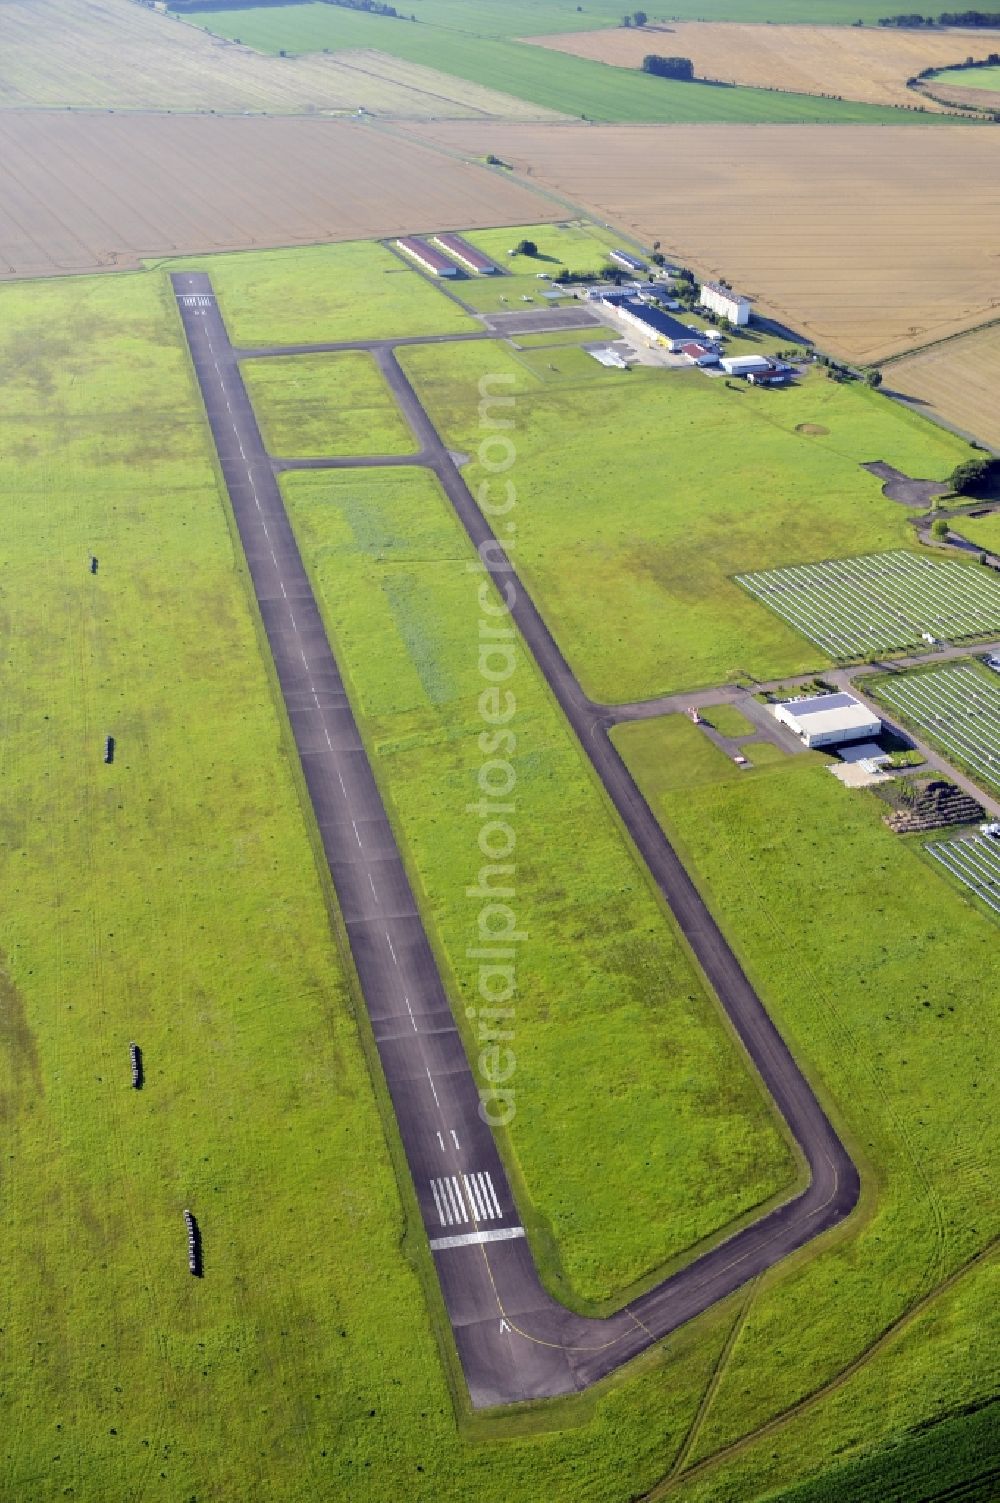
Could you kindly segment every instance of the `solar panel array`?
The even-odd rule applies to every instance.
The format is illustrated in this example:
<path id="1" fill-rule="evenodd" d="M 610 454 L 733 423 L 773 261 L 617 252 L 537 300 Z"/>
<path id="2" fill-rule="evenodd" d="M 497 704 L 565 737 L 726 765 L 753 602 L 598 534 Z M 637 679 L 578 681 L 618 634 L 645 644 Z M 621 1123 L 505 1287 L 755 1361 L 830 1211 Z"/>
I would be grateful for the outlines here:
<path id="1" fill-rule="evenodd" d="M 972 836 L 974 837 L 930 843 L 926 847 L 927 852 L 993 910 L 1000 915 L 1000 839 L 989 836 Z"/>
<path id="2" fill-rule="evenodd" d="M 878 698 L 923 730 L 952 757 L 965 766 L 986 786 L 1000 789 L 1000 675 L 983 673 L 970 666 L 955 665 L 929 671 L 913 671 L 879 683 L 872 691 Z"/>
<path id="3" fill-rule="evenodd" d="M 735 581 L 834 658 L 852 659 L 922 646 L 924 632 L 938 639 L 961 640 L 1000 634 L 1000 578 L 992 569 L 970 567 L 955 561 L 935 561 L 910 552 L 896 551 L 737 575 Z"/>

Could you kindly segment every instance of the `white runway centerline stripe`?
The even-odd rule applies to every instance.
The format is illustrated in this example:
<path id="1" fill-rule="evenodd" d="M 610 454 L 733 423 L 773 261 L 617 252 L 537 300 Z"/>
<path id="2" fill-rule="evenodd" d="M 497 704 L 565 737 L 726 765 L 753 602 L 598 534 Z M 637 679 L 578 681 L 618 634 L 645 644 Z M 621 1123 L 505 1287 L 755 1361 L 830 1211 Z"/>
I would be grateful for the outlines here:
<path id="1" fill-rule="evenodd" d="M 501 1218 L 503 1214 L 489 1172 L 455 1175 L 432 1179 L 430 1183 L 441 1224 L 446 1226 Z"/>
<path id="2" fill-rule="evenodd" d="M 432 1252 L 465 1246 L 525 1238 L 525 1232 L 522 1226 L 488 1229 L 469 1233 L 449 1235 L 429 1240 Z"/>

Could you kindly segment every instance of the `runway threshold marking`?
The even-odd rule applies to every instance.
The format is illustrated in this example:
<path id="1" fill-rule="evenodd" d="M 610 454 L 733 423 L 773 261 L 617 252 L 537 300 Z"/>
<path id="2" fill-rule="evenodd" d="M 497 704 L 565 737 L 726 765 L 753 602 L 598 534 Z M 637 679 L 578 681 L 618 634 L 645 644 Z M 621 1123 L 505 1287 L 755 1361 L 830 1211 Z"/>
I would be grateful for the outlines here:
<path id="1" fill-rule="evenodd" d="M 526 1236 L 523 1226 L 485 1229 L 474 1232 L 448 1235 L 430 1239 L 431 1250 L 435 1251 L 471 1245 L 520 1239 Z"/>
<path id="2" fill-rule="evenodd" d="M 430 1185 L 442 1226 L 460 1225 L 464 1223 L 502 1219 L 504 1213 L 497 1198 L 491 1177 L 488 1172 L 453 1175 L 431 1179 Z"/>

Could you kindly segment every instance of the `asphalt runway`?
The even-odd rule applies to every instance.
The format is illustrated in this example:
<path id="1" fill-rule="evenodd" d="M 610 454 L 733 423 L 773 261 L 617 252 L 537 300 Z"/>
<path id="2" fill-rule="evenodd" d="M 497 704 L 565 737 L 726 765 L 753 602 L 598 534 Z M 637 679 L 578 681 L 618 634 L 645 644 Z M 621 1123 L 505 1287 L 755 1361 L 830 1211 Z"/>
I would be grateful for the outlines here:
<path id="1" fill-rule="evenodd" d="M 588 1386 L 845 1217 L 858 1201 L 859 1181 L 854 1165 L 607 735 L 614 713 L 587 700 L 386 342 L 368 343 L 419 442 L 418 462 L 433 469 L 492 577 L 504 587 L 518 626 L 810 1167 L 810 1183 L 802 1193 L 713 1248 L 608 1319 L 585 1319 L 564 1309 L 542 1287 L 491 1130 L 481 1116 L 479 1092 L 284 507 L 208 276 L 176 272 L 174 289 L 346 930 L 472 1403 L 480 1408 L 561 1394 Z"/>

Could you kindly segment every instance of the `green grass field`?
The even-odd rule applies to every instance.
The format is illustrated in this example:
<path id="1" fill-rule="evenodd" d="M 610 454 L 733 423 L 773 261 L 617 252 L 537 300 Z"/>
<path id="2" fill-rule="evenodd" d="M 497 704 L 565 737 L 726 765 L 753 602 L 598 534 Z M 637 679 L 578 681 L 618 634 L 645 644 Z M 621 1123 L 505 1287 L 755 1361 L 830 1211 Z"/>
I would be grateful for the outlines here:
<path id="1" fill-rule="evenodd" d="M 624 8 L 599 0 L 532 0 L 507 0 L 491 5 L 479 0 L 411 0 L 407 7 L 399 7 L 406 19 L 413 13 L 422 24 L 476 36 L 509 38 L 616 27 L 621 23 Z M 651 23 L 662 19 L 853 25 L 859 18 L 870 24 L 889 13 L 884 0 L 670 0 L 670 5 L 648 12 Z M 394 30 L 393 20 L 373 17 L 378 24 Z M 317 6 L 296 6 L 296 11 L 317 10 Z M 196 11 L 190 18 L 195 21 L 202 13 Z"/>
<path id="2" fill-rule="evenodd" d="M 521 304 L 528 300 L 543 309 L 550 301 L 545 295 L 551 284 L 541 274 L 553 280 L 561 269 L 598 274 L 607 263 L 610 250 L 619 245 L 629 249 L 629 242 L 592 224 L 571 222 L 562 224 L 539 224 L 469 233 L 467 238 L 506 271 L 508 275 L 465 280 L 454 285 L 455 294 L 471 308 L 482 312 L 523 311 Z M 524 239 L 533 240 L 539 250 L 536 257 L 508 253 Z"/>
<path id="3" fill-rule="evenodd" d="M 988 552 L 1000 553 L 1000 512 L 996 512 L 991 515 L 977 518 L 968 517 L 955 519 L 951 524 L 952 530 Z"/>
<path id="4" fill-rule="evenodd" d="M 264 252 L 232 253 L 160 263 L 169 270 L 192 268 L 209 272 L 232 342 L 248 348 L 280 344 L 322 343 L 396 335 L 464 332 L 482 327 L 388 248 L 372 242 L 346 242 L 338 244 Z"/>
<path id="5" fill-rule="evenodd" d="M 213 1499 L 213 1503 L 408 1498 L 418 1503 L 536 1503 L 540 1489 L 557 1503 L 624 1503 L 662 1478 L 688 1429 L 736 1313 L 730 1301 L 586 1398 L 542 1408 L 539 1422 L 510 1415 L 458 1426 L 436 1335 L 439 1307 L 404 1174 L 402 1199 L 302 814 L 295 776 L 251 615 L 169 286 L 158 276 L 108 276 L 0 288 L 2 562 L 4 773 L 0 954 L 0 1094 L 4 1134 L 0 1236 L 0 1391 L 5 1393 L 0 1468 L 10 1500 Z M 181 1210 L 196 1212 L 204 1235 L 205 1280 L 189 1278 Z M 143 1047 L 147 1084 L 130 1090 L 128 1041 Z M 101 765 L 106 733 L 119 741 L 113 766 Z"/>
<path id="6" fill-rule="evenodd" d="M 594 326 L 575 329 L 571 328 L 549 333 L 518 335 L 512 341 L 519 350 L 529 351 L 539 349 L 563 349 L 584 344 L 596 344 L 612 342 L 620 337 L 618 332 L 608 326 Z"/>
<path id="7" fill-rule="evenodd" d="M 555 224 L 545 223 L 470 232 L 466 238 L 502 267 L 516 276 L 533 276 L 540 271 L 555 275 L 562 267 L 574 273 L 597 271 L 607 262 L 610 250 L 615 248 L 632 249 L 628 240 L 587 221 L 571 221 Z M 533 241 L 537 248 L 537 256 L 508 253 L 524 240 Z"/>
<path id="8" fill-rule="evenodd" d="M 747 1068 L 701 986 L 533 667 L 521 658 L 510 684 L 516 700 L 517 911 L 527 939 L 520 953 L 516 1010 L 517 1114 L 509 1132 L 510 1157 L 527 1186 L 552 1284 L 564 1297 L 601 1303 L 790 1182 L 793 1166 Z M 421 470 L 291 474 L 282 481 L 307 565 L 312 569 L 341 665 L 348 676 L 388 802 L 399 824 L 437 944 L 459 999 L 475 1005 L 477 970 L 466 951 L 474 945 L 477 908 L 465 895 L 481 866 L 476 825 L 466 811 L 484 753 L 480 746 L 477 579 L 470 572 L 471 548 L 434 480 Z M 642 1154 L 619 1155 L 620 1142 L 642 1143 Z"/>
<path id="9" fill-rule="evenodd" d="M 0 1492 L 14 1500 L 211 1499 L 213 1503 L 406 1498 L 418 1503 L 625 1503 L 655 1493 L 684 1447 L 684 1470 L 664 1496 L 680 1502 L 883 1503 L 891 1489 L 968 1480 L 995 1449 L 990 1337 L 998 1295 L 995 1264 L 970 1261 L 995 1235 L 994 926 L 880 822 L 876 800 L 841 789 L 810 754 L 741 772 L 680 716 L 615 733 L 794 1049 L 825 1092 L 864 1167 L 869 1206 L 833 1243 L 801 1254 L 587 1394 L 524 1413 L 468 1416 L 440 1353 L 440 1305 L 391 1122 L 375 1087 L 299 795 L 298 774 L 269 680 L 168 281 L 151 273 L 0 287 L 3 769 L 0 941 L 0 1329 Z M 535 1162 L 539 1208 L 530 1228 L 548 1273 L 598 1294 L 614 1260 L 618 1279 L 738 1208 L 779 1151 L 735 1047 L 717 1022 L 533 669 L 521 662 L 514 680 L 518 698 L 519 889 L 531 920 L 518 1005 L 519 1185 Z M 424 473 L 293 476 L 288 489 L 325 601 L 441 954 L 462 954 L 468 836 L 448 811 L 464 803 L 474 767 L 470 647 L 479 625 L 464 541 Z M 305 317 L 306 297 L 257 266 L 266 328 Z M 581 1163 L 617 1168 L 634 1141 L 616 1214 L 568 1153 L 574 1133 Z M 181 1209 L 192 1206 L 204 1232 L 206 1278 L 188 1276 Z M 145 1089 L 129 1088 L 128 1042 L 144 1048 Z M 551 1172 L 557 1156 L 584 1198 L 574 1206 Z M 237 277 L 235 305 L 255 317 L 252 296 Z M 114 765 L 101 764 L 105 734 L 118 738 Z M 470 987 L 461 962 L 451 978 L 457 996 Z"/>
<path id="10" fill-rule="evenodd" d="M 933 84 L 946 84 L 952 88 L 960 90 L 970 89 L 996 91 L 1000 92 L 1000 66 L 969 69 L 949 69 L 934 73 L 929 81 Z"/>
<path id="11" fill-rule="evenodd" d="M 816 371 L 793 390 L 766 392 L 707 378 L 695 371 L 604 371 L 580 352 L 579 360 L 535 358 L 535 370 L 498 345 L 404 349 L 400 358 L 452 448 L 475 455 L 479 442 L 478 382 L 489 375 L 514 396 L 516 461 L 509 473 L 520 498 L 516 513 L 518 564 L 542 611 L 590 694 L 607 703 L 752 677 L 767 679 L 822 667 L 824 655 L 736 585 L 731 577 L 759 562 L 774 566 L 912 545 L 905 509 L 881 496 L 881 482 L 860 468 L 860 461 L 881 457 L 911 475 L 947 475 L 969 451 L 964 442 L 863 388 L 833 383 Z M 486 476 L 474 461 L 465 471 L 474 491 Z"/>
<path id="12" fill-rule="evenodd" d="M 0 293 L 5 445 L 0 477 L 3 514 L 4 902 L 0 925 L 0 1097 L 4 1128 L 0 1385 L 5 1395 L 1 1466 L 7 1497 L 103 1500 L 141 1489 L 147 1498 L 315 1496 L 323 1469 L 351 1477 L 350 1455 L 338 1449 L 356 1382 L 376 1390 L 409 1363 L 429 1409 L 448 1404 L 419 1282 L 398 1254 L 403 1215 L 289 761 L 234 552 L 167 284 L 147 276 L 5 287 Z M 207 1276 L 197 1283 L 187 1273 L 182 1207 L 192 1206 L 202 1226 Z M 384 1327 L 376 1331 L 356 1269 L 381 1266 Z M 141 1094 L 130 1090 L 128 1041 L 141 1043 L 147 1079 Z M 384 1425 L 377 1417 L 356 1430 L 362 1450 Z M 101 765 L 105 733 L 118 738 L 114 765 Z"/>
<path id="13" fill-rule="evenodd" d="M 871 794 L 846 791 L 830 777 L 820 756 L 805 755 L 747 773 L 710 762 L 705 740 L 685 717 L 619 727 L 612 735 L 670 835 L 687 858 L 780 1029 L 829 1102 L 862 1164 L 866 1204 L 848 1236 L 819 1257 L 802 1259 L 757 1289 L 691 1448 L 691 1462 L 710 1456 L 823 1385 L 913 1304 L 959 1271 L 996 1238 L 1000 1216 L 987 1188 L 995 1115 L 989 1100 L 997 1085 L 988 1065 L 998 1000 L 987 979 L 994 963 L 995 928 L 931 870 L 916 848 L 892 836 L 880 822 L 885 806 Z M 895 1381 L 879 1390 L 875 1364 L 822 1406 L 676 1494 L 684 1500 L 755 1497 L 814 1468 L 819 1451 L 876 1433 L 904 1432 L 927 1415 L 941 1415 L 993 1392 L 994 1376 L 983 1367 L 986 1333 L 973 1334 L 987 1272 L 980 1270 L 954 1286 L 963 1308 L 929 1322 L 953 1346 L 946 1387 L 931 1346 L 911 1328 Z"/>
<path id="14" fill-rule="evenodd" d="M 524 304 L 531 301 L 537 310 L 547 308 L 553 300 L 543 297 L 550 285 L 548 281 L 538 279 L 533 273 L 507 276 L 471 279 L 453 284 L 454 294 L 472 310 L 485 313 L 525 311 Z M 572 306 L 570 295 L 560 301 L 562 306 Z"/>
<path id="15" fill-rule="evenodd" d="M 282 357 L 245 361 L 240 368 L 269 452 L 275 456 L 308 458 L 313 457 L 414 453 L 418 445 L 371 355 L 360 351 L 294 358 Z"/>
<path id="16" fill-rule="evenodd" d="M 941 1421 L 927 1433 L 904 1437 L 882 1453 L 835 1468 L 815 1480 L 780 1493 L 774 1503 L 840 1503 L 847 1497 L 854 1503 L 884 1503 L 887 1498 L 905 1498 L 910 1503 L 931 1503 L 942 1497 L 988 1500 L 996 1485 L 996 1459 L 1000 1445 L 1000 1414 L 995 1400 Z"/>
<path id="17" fill-rule="evenodd" d="M 729 737 L 755 734 L 755 728 L 742 712 L 732 705 L 721 704 L 709 708 L 702 712 L 702 718 L 723 735 Z"/>
<path id="18" fill-rule="evenodd" d="M 429 20 L 415 24 L 317 3 L 256 9 L 229 9 L 191 14 L 187 19 L 224 38 L 237 39 L 261 52 L 297 54 L 358 48 L 374 49 L 485 85 L 542 107 L 598 121 L 775 123 L 934 123 L 948 117 L 803 95 L 667 80 L 520 43 L 495 34 L 479 35 L 464 28 L 474 13 L 470 4 L 465 7 L 462 28 Z"/>

